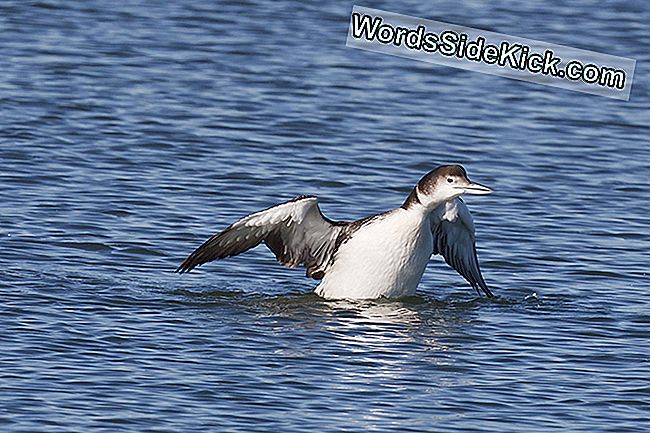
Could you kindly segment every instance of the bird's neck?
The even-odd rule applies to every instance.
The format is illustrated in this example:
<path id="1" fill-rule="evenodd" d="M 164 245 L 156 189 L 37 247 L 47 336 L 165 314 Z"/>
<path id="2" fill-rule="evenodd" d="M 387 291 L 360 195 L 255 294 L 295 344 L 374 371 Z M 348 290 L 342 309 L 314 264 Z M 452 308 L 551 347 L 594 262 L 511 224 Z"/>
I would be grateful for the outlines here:
<path id="1" fill-rule="evenodd" d="M 407 198 L 401 207 L 406 210 L 414 212 L 422 213 L 424 217 L 428 217 L 437 207 L 444 203 L 444 201 L 436 202 L 425 202 L 421 199 L 421 195 L 418 191 L 417 184 L 412 190 Z"/>
<path id="2" fill-rule="evenodd" d="M 401 206 L 403 208 L 407 210 L 412 209 L 417 206 L 423 206 L 418 196 L 417 187 L 414 187 L 405 201 Z"/>

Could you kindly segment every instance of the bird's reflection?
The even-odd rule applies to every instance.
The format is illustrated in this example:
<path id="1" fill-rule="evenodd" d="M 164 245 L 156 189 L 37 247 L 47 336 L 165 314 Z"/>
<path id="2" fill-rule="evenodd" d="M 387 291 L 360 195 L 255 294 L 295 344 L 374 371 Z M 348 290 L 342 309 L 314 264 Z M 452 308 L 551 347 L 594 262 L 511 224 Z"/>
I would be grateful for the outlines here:
<path id="1" fill-rule="evenodd" d="M 397 301 L 384 299 L 364 301 L 326 300 L 310 293 L 265 298 L 256 300 L 254 304 L 258 314 L 265 316 L 279 316 L 293 320 L 294 325 L 306 330 L 325 331 L 340 344 L 347 344 L 351 350 L 365 351 L 375 349 L 386 351 L 393 347 L 404 349 L 410 345 L 423 346 L 428 351 L 444 351 L 448 349 L 447 339 L 455 334 L 462 332 L 471 322 L 475 315 L 475 308 L 460 307 L 456 305 L 421 296 L 408 298 Z"/>
<path id="2" fill-rule="evenodd" d="M 290 294 L 272 295 L 245 295 L 225 296 L 220 292 L 203 293 L 201 301 L 206 302 L 213 294 L 217 298 L 206 305 L 215 306 L 220 313 L 237 318 L 232 332 L 239 334 L 246 347 L 245 353 L 254 358 L 272 346 L 272 360 L 300 372 L 297 377 L 304 378 L 304 374 L 315 374 L 327 379 L 325 384 L 317 383 L 331 392 L 355 395 L 362 389 L 372 392 L 381 389 L 389 393 L 400 393 L 405 389 L 443 389 L 457 385 L 462 377 L 455 373 L 457 366 L 472 349 L 472 342 L 465 337 L 470 334 L 481 304 L 475 302 L 439 301 L 425 295 L 401 300 L 343 301 L 325 300 L 301 288 Z M 202 314 L 212 314 L 209 309 L 201 309 Z"/>

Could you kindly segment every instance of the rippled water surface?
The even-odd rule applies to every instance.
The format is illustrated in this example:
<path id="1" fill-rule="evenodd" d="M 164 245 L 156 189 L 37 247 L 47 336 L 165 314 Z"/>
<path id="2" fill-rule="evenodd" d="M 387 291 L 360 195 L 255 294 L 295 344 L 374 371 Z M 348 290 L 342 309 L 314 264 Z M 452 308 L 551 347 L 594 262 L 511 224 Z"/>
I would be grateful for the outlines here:
<path id="1" fill-rule="evenodd" d="M 547 2 L 543 5 L 503 2 L 379 2 L 371 7 L 634 58 L 639 62 L 629 103 L 346 48 L 345 40 L 352 3 L 228 2 L 42 2 L 3 1 L 0 11 L 0 430 L 9 432 L 110 431 L 264 431 L 625 432 L 650 430 L 650 287 L 648 276 L 650 177 L 648 70 L 650 6 L 646 3 Z M 475 217 L 483 271 L 498 300 L 479 299 L 454 271 L 434 257 L 414 299 L 350 303 L 325 301 L 311 293 L 314 284 L 299 271 L 281 268 L 263 246 L 242 257 L 208 265 L 183 277 L 172 272 L 182 259 L 207 237 L 239 217 L 300 194 L 318 194 L 324 214 L 335 219 L 355 219 L 399 205 L 422 174 L 440 163 L 463 163 L 472 178 L 497 189 L 494 195 L 466 199 Z"/>

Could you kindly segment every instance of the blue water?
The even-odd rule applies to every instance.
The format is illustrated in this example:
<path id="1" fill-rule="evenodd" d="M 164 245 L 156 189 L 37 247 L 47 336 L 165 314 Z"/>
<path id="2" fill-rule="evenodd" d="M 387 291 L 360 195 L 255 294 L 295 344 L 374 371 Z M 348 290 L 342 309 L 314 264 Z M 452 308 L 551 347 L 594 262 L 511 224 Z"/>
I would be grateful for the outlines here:
<path id="1" fill-rule="evenodd" d="M 629 432 L 650 430 L 650 215 L 650 103 L 648 81 L 650 3 L 545 2 L 375 2 L 366 6 L 633 58 L 638 61 L 630 102 L 620 101 L 346 48 L 345 41 L 352 3 L 232 2 L 69 2 L 44 0 L 0 2 L 0 430 L 4 432 L 372 431 L 511 432 Z M 495 195 L 466 198 L 476 221 L 479 253 L 485 276 L 499 300 L 480 298 L 438 258 L 433 258 L 415 298 L 399 301 L 327 302 L 310 293 L 315 283 L 299 271 L 279 267 L 263 246 L 239 258 L 209 264 L 183 277 L 172 272 L 184 257 L 210 235 L 247 214 L 301 194 L 318 194 L 324 214 L 334 219 L 354 219 L 398 206 L 421 175 L 441 163 L 463 163 L 472 179 L 496 188 Z"/>

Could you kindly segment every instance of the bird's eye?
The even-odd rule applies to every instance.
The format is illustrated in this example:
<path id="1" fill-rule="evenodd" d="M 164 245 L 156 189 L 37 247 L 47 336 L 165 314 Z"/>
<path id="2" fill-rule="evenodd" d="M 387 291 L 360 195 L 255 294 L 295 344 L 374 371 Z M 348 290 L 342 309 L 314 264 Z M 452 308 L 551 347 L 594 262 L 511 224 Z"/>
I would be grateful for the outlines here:
<path id="1" fill-rule="evenodd" d="M 447 179 L 448 183 L 453 183 L 454 181 L 454 179 L 453 178 L 449 178 Z"/>

